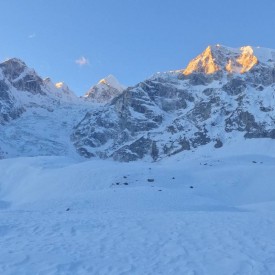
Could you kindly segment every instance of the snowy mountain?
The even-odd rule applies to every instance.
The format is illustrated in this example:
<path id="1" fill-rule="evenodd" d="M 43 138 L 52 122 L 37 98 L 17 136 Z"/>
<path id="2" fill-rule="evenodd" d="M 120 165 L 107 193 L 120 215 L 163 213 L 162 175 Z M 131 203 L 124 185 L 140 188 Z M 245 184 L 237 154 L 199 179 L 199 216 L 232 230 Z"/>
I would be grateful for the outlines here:
<path id="1" fill-rule="evenodd" d="M 208 47 L 203 53 L 190 62 L 186 69 L 170 72 L 157 74 L 131 88 L 126 89 L 107 106 L 103 107 L 100 111 L 87 113 L 85 117 L 77 126 L 72 136 L 75 145 L 79 153 L 87 157 L 98 156 L 102 158 L 111 158 L 121 161 L 130 161 L 147 158 L 157 160 L 187 150 L 193 150 L 210 142 L 215 149 L 227 145 L 232 139 L 269 138 L 275 139 L 274 111 L 275 101 L 274 97 L 275 87 L 275 51 L 261 48 L 244 47 L 237 49 L 217 45 Z"/>
<path id="2" fill-rule="evenodd" d="M 261 138 L 275 139 L 275 98 L 275 50 L 248 46 L 237 49 L 216 45 L 209 47 L 189 63 L 185 69 L 156 74 L 133 87 L 126 88 L 110 75 L 91 88 L 84 97 L 79 98 L 62 82 L 55 84 L 48 78 L 43 80 L 34 70 L 28 68 L 25 63 L 17 59 L 10 59 L 0 64 L 0 106 L 1 110 L 0 121 L 0 156 L 69 155 L 87 157 L 109 158 L 120 161 L 132 161 L 140 159 L 155 161 L 185 151 L 193 151 L 209 143 L 215 150 L 229 144 L 234 140 Z"/>
<path id="3" fill-rule="evenodd" d="M 46 78 L 45 80 L 44 78 L 44 83 L 46 87 L 46 88 L 50 93 L 63 100 L 64 101 L 78 101 L 78 98 L 74 93 L 68 86 L 67 84 L 63 82 L 59 82 L 54 84 L 50 78 Z"/>
<path id="4" fill-rule="evenodd" d="M 65 84 L 61 83 L 54 84 L 49 78 L 43 80 L 34 70 L 27 67 L 25 63 L 18 59 L 10 59 L 0 64 L 0 158 L 14 157 L 19 156 L 54 155 L 74 155 L 75 151 L 70 141 L 70 135 L 74 126 L 81 118 L 89 108 L 87 104 L 81 99 L 76 96 Z"/>
<path id="5" fill-rule="evenodd" d="M 1 96 L 0 105 L 1 109 L 0 118 L 0 124 L 3 124 L 17 118 L 27 111 L 34 108 L 39 108 L 51 110 L 60 104 L 60 102 L 67 101 L 68 99 L 77 101 L 77 97 L 71 92 L 67 92 L 70 90 L 59 89 L 53 84 L 49 78 L 43 80 L 34 70 L 27 67 L 25 63 L 18 59 L 12 58 L 0 64 L 0 86 Z"/>
<path id="6" fill-rule="evenodd" d="M 90 101 L 98 103 L 104 103 L 104 104 L 109 102 L 114 98 L 122 93 L 122 91 L 126 89 L 126 87 L 118 82 L 118 80 L 112 75 L 110 75 L 105 78 L 101 79 L 97 84 L 91 87 L 89 91 L 85 94 L 84 98 Z"/>

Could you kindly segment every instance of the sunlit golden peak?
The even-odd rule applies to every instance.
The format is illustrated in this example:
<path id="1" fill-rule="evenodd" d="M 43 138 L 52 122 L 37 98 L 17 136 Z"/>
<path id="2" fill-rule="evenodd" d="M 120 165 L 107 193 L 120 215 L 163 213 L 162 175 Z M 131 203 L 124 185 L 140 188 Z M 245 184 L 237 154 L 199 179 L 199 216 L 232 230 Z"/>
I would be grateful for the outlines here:
<path id="1" fill-rule="evenodd" d="M 216 65 L 215 59 L 212 52 L 212 47 L 210 46 L 208 46 L 205 51 L 190 62 L 187 67 L 184 71 L 183 73 L 186 75 L 188 75 L 194 72 L 202 72 L 206 74 L 211 74 L 221 69 L 220 68 L 217 63 Z"/>
<path id="2" fill-rule="evenodd" d="M 55 84 L 55 87 L 59 89 L 63 87 L 64 83 L 63 82 L 59 82 Z"/>
<path id="3" fill-rule="evenodd" d="M 215 45 L 207 47 L 204 52 L 191 61 L 183 72 L 183 74 L 188 75 L 197 72 L 208 74 L 212 74 L 218 71 L 225 71 L 231 73 L 244 73 L 252 69 L 258 62 L 258 58 L 254 54 L 253 48 L 250 46 L 245 46 L 238 49 L 231 48 L 217 44 Z"/>
<path id="4" fill-rule="evenodd" d="M 106 86 L 113 88 L 114 88 L 120 91 L 120 90 L 124 90 L 126 88 L 125 86 L 120 84 L 116 78 L 112 75 L 109 75 L 99 81 L 97 85 L 100 86 L 105 86 L 106 89 Z"/>
<path id="5" fill-rule="evenodd" d="M 242 67 L 240 73 L 243 73 L 248 71 L 258 63 L 258 59 L 257 58 L 254 54 L 253 48 L 249 46 L 245 46 L 245 47 L 240 48 L 241 52 L 241 54 L 238 58 L 237 61 L 241 66 Z"/>
<path id="6" fill-rule="evenodd" d="M 242 53 L 251 54 L 251 56 L 254 52 L 252 47 L 250 46 L 243 46 L 245 47 L 241 47 L 240 50 Z"/>
<path id="7" fill-rule="evenodd" d="M 106 79 L 102 79 L 98 82 L 102 84 L 107 84 L 107 83 Z"/>

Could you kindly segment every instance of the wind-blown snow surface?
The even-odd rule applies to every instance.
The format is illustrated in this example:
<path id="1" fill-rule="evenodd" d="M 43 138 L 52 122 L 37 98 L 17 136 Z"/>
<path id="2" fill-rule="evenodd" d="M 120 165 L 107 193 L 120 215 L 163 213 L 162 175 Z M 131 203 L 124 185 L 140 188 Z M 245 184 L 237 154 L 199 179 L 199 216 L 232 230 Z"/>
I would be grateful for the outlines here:
<path id="1" fill-rule="evenodd" d="M 0 274 L 148 274 L 226 275 L 275 274 L 275 187 L 274 183 L 275 149 L 271 139 L 259 139 L 237 144 L 233 142 L 226 148 L 215 150 L 208 145 L 193 152 L 183 154 L 155 163 L 143 162 L 125 163 L 97 160 L 81 162 L 62 157 L 42 157 L 7 159 L 0 161 Z"/>

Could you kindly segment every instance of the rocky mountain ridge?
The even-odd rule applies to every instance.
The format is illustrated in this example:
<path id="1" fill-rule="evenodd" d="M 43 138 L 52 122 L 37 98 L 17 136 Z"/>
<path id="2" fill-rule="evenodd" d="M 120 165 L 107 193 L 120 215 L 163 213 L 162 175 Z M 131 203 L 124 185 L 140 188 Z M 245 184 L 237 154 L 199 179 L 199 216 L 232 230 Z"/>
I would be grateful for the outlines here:
<path id="1" fill-rule="evenodd" d="M 24 155 L 47 154 L 73 154 L 88 157 L 110 158 L 119 161 L 132 161 L 143 159 L 156 161 L 165 157 L 185 151 L 191 151 L 207 144 L 217 149 L 236 139 L 265 138 L 275 139 L 275 98 L 275 50 L 255 48 L 248 46 L 238 49 L 234 49 L 219 45 L 209 47 L 201 54 L 190 62 L 185 69 L 164 73 L 159 73 L 133 87 L 127 87 L 113 85 L 116 81 L 112 76 L 100 82 L 88 92 L 84 98 L 76 98 L 66 89 L 62 89 L 62 84 L 55 86 L 49 80 L 44 81 L 33 72 L 17 64 L 11 70 L 9 66 L 0 65 L 0 101 L 2 125 L 0 140 L 0 151 L 4 152 L 5 139 L 9 137 L 9 124 L 19 125 L 21 120 L 26 118 L 44 124 L 52 114 L 58 113 L 58 123 L 52 119 L 51 123 L 57 123 L 59 131 L 63 129 L 59 116 L 64 120 L 64 111 L 69 114 L 66 118 L 63 135 L 65 143 L 60 138 L 57 147 L 54 133 L 46 140 L 51 140 L 43 150 L 32 150 L 33 144 L 24 151 Z M 18 103 L 18 90 L 27 92 L 30 98 L 40 99 L 35 104 L 44 110 L 42 122 L 31 114 L 23 115 L 34 103 L 34 99 L 26 105 Z M 27 132 L 28 139 L 35 133 L 35 128 Z M 24 121 L 24 130 L 18 130 L 19 133 L 26 132 L 27 125 Z M 52 144 L 56 145 L 53 150 L 49 150 Z M 20 145 L 17 151 L 22 151 Z M 95 100 L 101 104 L 94 104 Z"/>

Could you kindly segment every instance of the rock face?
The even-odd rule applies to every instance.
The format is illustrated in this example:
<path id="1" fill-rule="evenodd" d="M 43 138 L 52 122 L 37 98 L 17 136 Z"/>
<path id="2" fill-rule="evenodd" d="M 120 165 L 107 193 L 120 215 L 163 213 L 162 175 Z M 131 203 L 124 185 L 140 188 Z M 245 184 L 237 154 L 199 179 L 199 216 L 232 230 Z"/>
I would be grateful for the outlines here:
<path id="1" fill-rule="evenodd" d="M 66 155 L 76 154 L 87 158 L 96 157 L 128 162 L 143 159 L 154 161 L 186 151 L 194 150 L 207 144 L 216 150 L 227 145 L 230 140 L 239 139 L 264 138 L 275 139 L 275 50 L 247 47 L 236 49 L 217 45 L 208 47 L 204 52 L 189 63 L 186 69 L 164 73 L 159 73 L 133 87 L 126 88 L 118 83 L 112 75 L 103 79 L 82 98 L 77 98 L 63 82 L 55 84 L 48 78 L 44 80 L 18 59 L 12 59 L 0 64 L 0 158 L 12 156 L 49 155 Z"/>
<path id="2" fill-rule="evenodd" d="M 245 138 L 274 138 L 275 128 L 275 98 L 275 51 L 267 49 L 244 47 L 237 49 L 217 45 L 209 47 L 200 55 L 189 63 L 186 69 L 179 71 L 157 74 L 133 87 L 127 89 L 109 104 L 96 112 L 89 112 L 76 127 L 72 135 L 72 141 L 81 155 L 88 157 L 95 156 L 122 161 L 132 161 L 147 158 L 155 160 L 187 150 L 192 150 L 212 142 L 214 148 L 225 146 L 228 140 L 234 138 L 237 131 Z"/>

